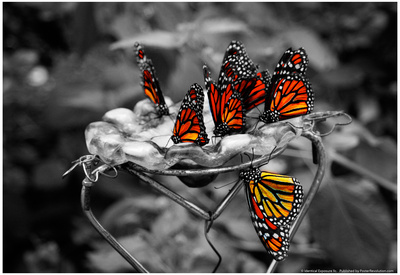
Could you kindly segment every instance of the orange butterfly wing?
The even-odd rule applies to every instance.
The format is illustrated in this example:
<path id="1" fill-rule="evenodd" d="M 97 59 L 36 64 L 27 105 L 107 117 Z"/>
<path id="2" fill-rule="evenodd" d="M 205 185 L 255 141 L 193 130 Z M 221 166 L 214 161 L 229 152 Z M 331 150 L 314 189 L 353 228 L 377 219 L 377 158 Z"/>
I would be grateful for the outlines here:
<path id="1" fill-rule="evenodd" d="M 273 74 L 267 98 L 266 97 L 265 109 L 263 113 L 260 117 L 260 120 L 266 123 L 270 123 L 292 118 L 310 113 L 313 109 L 314 105 L 314 94 L 310 84 L 304 76 L 306 72 L 308 64 L 308 58 L 305 51 L 302 47 L 294 52 L 290 47 L 283 55 L 277 65 Z"/>
<path id="2" fill-rule="evenodd" d="M 226 89 L 221 98 L 221 105 L 223 111 L 221 114 L 221 119 L 222 123 L 228 125 L 230 132 L 237 131 L 241 131 L 243 128 L 245 119 L 244 114 L 244 110 L 242 101 L 239 94 L 233 89 L 232 84 L 229 84 Z"/>
<path id="3" fill-rule="evenodd" d="M 272 93 L 269 108 L 266 105 L 266 110 L 259 119 L 267 123 L 288 119 L 310 113 L 312 111 L 314 104 L 314 95 L 310 84 L 306 78 L 300 75 L 292 74 L 278 80 L 272 87 Z"/>
<path id="4" fill-rule="evenodd" d="M 244 129 L 245 121 L 243 103 L 239 93 L 235 90 L 232 84 L 230 82 L 221 92 L 217 87 L 212 79 L 211 79 L 209 71 L 206 65 L 202 66 L 204 71 L 205 84 L 208 91 L 208 95 L 210 107 L 211 112 L 215 126 L 214 133 L 218 137 L 235 132 L 240 132 Z"/>
<path id="5" fill-rule="evenodd" d="M 248 111 L 265 102 L 265 97 L 270 79 L 268 71 L 265 71 L 261 73 L 257 73 L 257 67 L 249 57 L 243 45 L 240 41 L 232 41 L 226 51 L 218 80 L 218 89 L 224 90 L 229 83 L 233 83 L 235 90 L 239 92 L 243 100 L 243 108 Z"/>
<path id="6" fill-rule="evenodd" d="M 244 101 L 244 108 L 248 111 L 261 104 L 265 102 L 270 81 L 270 76 L 267 70 L 263 72 L 259 73 L 258 72 L 256 77 L 248 79 L 243 80 L 239 83 L 235 85 L 235 89 L 239 91 L 243 95 Z"/>
<path id="7" fill-rule="evenodd" d="M 266 216 L 271 222 L 279 226 L 292 222 L 296 218 L 302 203 L 303 193 L 302 188 L 298 180 L 290 176 L 271 173 L 269 172 L 261 171 L 260 181 L 250 184 L 250 189 L 255 197 L 259 207 L 263 209 Z"/>
<path id="8" fill-rule="evenodd" d="M 290 224 L 296 217 L 300 209 L 302 203 L 303 193 L 300 183 L 293 177 L 261 171 L 257 168 L 251 168 L 240 173 L 240 178 L 243 179 L 246 185 L 246 196 L 251 214 L 251 217 L 256 231 L 265 248 L 278 261 L 283 260 L 287 255 L 289 247 L 289 234 Z"/>
<path id="9" fill-rule="evenodd" d="M 289 249 L 289 232 L 290 228 L 289 225 L 281 226 L 277 226 L 273 224 L 267 219 L 262 215 L 262 211 L 255 202 L 255 198 L 248 194 L 248 189 L 246 189 L 246 196 L 248 200 L 248 203 L 251 214 L 251 218 L 256 232 L 263 245 L 269 253 L 273 256 L 275 260 L 280 261 L 284 260 L 287 257 Z"/>
<path id="10" fill-rule="evenodd" d="M 296 74 L 305 75 L 308 67 L 308 63 L 309 63 L 307 54 L 304 48 L 301 48 L 295 51 L 294 52 L 290 47 L 283 55 L 277 64 L 273 74 L 271 82 L 275 83 L 277 79 L 286 75 L 292 74 Z"/>
<path id="11" fill-rule="evenodd" d="M 206 145 L 209 141 L 205 128 L 202 115 L 204 98 L 203 90 L 201 86 L 197 84 L 193 84 L 184 98 L 177 116 L 173 131 L 173 134 L 171 138 L 175 144 L 180 143 L 193 143 L 197 144 L 201 146 Z"/>
<path id="12" fill-rule="evenodd" d="M 160 116 L 165 115 L 169 115 L 169 110 L 167 106 L 156 76 L 155 69 L 151 59 L 148 59 L 145 53 L 143 48 L 140 44 L 136 42 L 134 46 L 136 50 L 136 58 L 139 68 L 141 71 L 141 84 L 144 90 L 144 92 L 156 106 L 157 114 Z"/>

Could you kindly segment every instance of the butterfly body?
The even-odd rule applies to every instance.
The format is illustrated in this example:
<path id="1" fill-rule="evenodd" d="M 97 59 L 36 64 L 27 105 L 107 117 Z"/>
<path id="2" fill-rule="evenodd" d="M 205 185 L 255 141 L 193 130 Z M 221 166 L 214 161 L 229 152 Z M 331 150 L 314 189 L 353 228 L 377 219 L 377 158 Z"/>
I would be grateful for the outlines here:
<path id="1" fill-rule="evenodd" d="M 275 68 L 267 94 L 265 102 L 265 108 L 259 119 L 265 123 L 271 123 L 291 118 L 308 114 L 313 110 L 314 102 L 314 94 L 310 84 L 305 75 L 308 64 L 308 59 L 305 51 L 302 47 L 294 52 L 290 47 L 283 55 Z"/>
<path id="2" fill-rule="evenodd" d="M 144 92 L 155 105 L 156 109 L 157 116 L 169 115 L 169 110 L 160 87 L 159 82 L 157 78 L 154 66 L 151 59 L 147 58 L 143 48 L 137 41 L 134 46 L 136 51 L 136 60 L 138 65 L 141 72 L 141 85 L 144 90 Z"/>
<path id="3" fill-rule="evenodd" d="M 205 83 L 208 93 L 210 108 L 214 123 L 215 124 L 214 133 L 217 137 L 221 137 L 230 134 L 243 131 L 245 124 L 245 117 L 243 104 L 241 96 L 234 88 L 232 83 L 227 84 L 221 91 L 210 77 L 209 69 L 205 65 L 203 66 Z"/>
<path id="4" fill-rule="evenodd" d="M 250 168 L 240 172 L 240 177 L 245 183 L 246 196 L 254 227 L 261 241 L 268 252 L 278 261 L 285 259 L 289 248 L 289 234 L 290 224 L 296 217 L 302 204 L 303 192 L 300 183 L 294 178 L 289 176 L 281 175 L 263 171 L 257 168 Z"/>
<path id="5" fill-rule="evenodd" d="M 177 116 L 173 131 L 173 135 L 171 137 L 172 141 L 176 144 L 181 143 L 193 143 L 197 144 L 201 146 L 206 145 L 209 141 L 204 124 L 202 112 L 203 111 L 204 95 L 203 90 L 201 86 L 197 84 L 193 84 L 184 98 Z"/>

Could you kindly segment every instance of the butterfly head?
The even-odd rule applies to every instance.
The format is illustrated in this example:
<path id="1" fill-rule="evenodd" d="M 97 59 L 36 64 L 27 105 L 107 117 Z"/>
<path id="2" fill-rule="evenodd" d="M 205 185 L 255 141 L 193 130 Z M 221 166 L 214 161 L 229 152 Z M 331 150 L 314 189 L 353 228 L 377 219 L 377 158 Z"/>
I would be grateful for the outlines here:
<path id="1" fill-rule="evenodd" d="M 157 112 L 156 110 L 158 116 L 169 115 L 169 110 L 167 105 L 165 104 L 158 104 L 156 107 Z"/>
<path id="2" fill-rule="evenodd" d="M 181 142 L 181 140 L 179 136 L 172 135 L 171 138 L 175 145 L 176 144 L 177 144 Z"/>
<path id="3" fill-rule="evenodd" d="M 212 81 L 211 78 L 210 70 L 209 70 L 208 66 L 204 64 L 203 67 L 203 72 L 204 78 L 206 85 Z"/>
<path id="4" fill-rule="evenodd" d="M 308 66 L 308 57 L 306 52 L 304 48 L 300 48 L 296 50 L 292 50 L 292 48 L 288 48 L 283 55 L 277 65 L 274 72 L 274 79 L 277 77 L 291 74 L 292 73 L 303 75 L 305 74 Z"/>
<path id="5" fill-rule="evenodd" d="M 146 54 L 145 56 L 144 50 L 140 43 L 139 42 L 135 42 L 134 47 L 136 51 L 136 55 L 137 59 L 138 62 L 142 62 L 141 61 L 146 59 Z"/>
<path id="6" fill-rule="evenodd" d="M 280 113 L 276 110 L 272 111 L 271 110 L 267 110 L 260 115 L 259 120 L 265 123 L 273 123 L 279 121 L 279 117 Z"/>
<path id="7" fill-rule="evenodd" d="M 233 55 L 242 54 L 242 53 L 244 50 L 244 46 L 242 42 L 241 41 L 237 41 L 233 40 L 229 45 L 226 51 L 227 51 L 227 55 Z"/>
<path id="8" fill-rule="evenodd" d="M 253 181 L 253 182 L 256 181 L 261 178 L 261 172 L 259 168 L 253 167 L 251 167 L 245 170 L 242 170 L 239 174 L 240 179 L 241 179 L 247 183 Z"/>
<path id="9" fill-rule="evenodd" d="M 226 136 L 224 135 L 229 134 L 230 130 L 229 126 L 224 122 L 225 123 L 218 124 L 215 128 L 213 132 L 214 132 L 215 136 L 219 137 Z"/>

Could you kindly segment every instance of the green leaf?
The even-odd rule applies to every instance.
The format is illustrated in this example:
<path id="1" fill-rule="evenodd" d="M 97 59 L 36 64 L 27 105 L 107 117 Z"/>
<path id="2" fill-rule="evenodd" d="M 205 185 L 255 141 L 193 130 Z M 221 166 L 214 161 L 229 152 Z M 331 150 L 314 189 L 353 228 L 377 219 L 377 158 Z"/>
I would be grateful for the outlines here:
<path id="1" fill-rule="evenodd" d="M 390 244 L 392 240 L 391 231 L 393 227 L 389 212 L 385 204 L 384 199 L 380 194 L 378 188 L 373 184 L 368 181 L 357 178 L 347 178 L 331 180 L 321 187 L 320 191 L 316 196 L 310 209 L 311 226 L 315 238 L 323 250 L 325 250 L 335 268 L 357 269 L 380 269 L 385 268 L 388 261 Z"/>

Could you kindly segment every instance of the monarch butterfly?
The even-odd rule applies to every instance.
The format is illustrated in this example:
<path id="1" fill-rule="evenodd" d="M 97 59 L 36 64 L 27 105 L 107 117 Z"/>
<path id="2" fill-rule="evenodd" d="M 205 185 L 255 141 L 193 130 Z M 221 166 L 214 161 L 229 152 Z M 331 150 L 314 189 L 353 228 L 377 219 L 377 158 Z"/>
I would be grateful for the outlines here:
<path id="1" fill-rule="evenodd" d="M 151 59 L 147 58 L 143 48 L 137 41 L 134 45 L 136 52 L 136 58 L 139 68 L 141 71 L 141 84 L 144 90 L 144 92 L 156 106 L 156 112 L 158 116 L 169 115 L 169 111 L 168 107 L 166 103 L 157 78 L 153 64 Z"/>
<path id="2" fill-rule="evenodd" d="M 262 171 L 258 168 L 250 168 L 240 172 L 240 177 L 245 183 L 246 196 L 254 227 L 261 241 L 268 252 L 273 256 L 275 260 L 280 261 L 286 258 L 289 247 L 289 234 L 290 224 L 296 217 L 301 207 L 303 196 L 303 190 L 298 180 L 293 177 Z"/>
<path id="3" fill-rule="evenodd" d="M 245 124 L 245 120 L 243 104 L 240 94 L 235 89 L 232 83 L 230 83 L 220 91 L 210 77 L 210 72 L 205 64 L 203 68 L 204 73 L 205 85 L 208 91 L 208 95 L 211 112 L 215 126 L 213 133 L 218 137 L 219 137 L 236 132 L 241 132 L 244 128 Z"/>
<path id="4" fill-rule="evenodd" d="M 257 74 L 257 66 L 253 62 L 248 55 L 244 46 L 241 41 L 232 41 L 228 46 L 225 53 L 220 72 L 218 80 L 218 86 L 219 88 L 227 84 L 227 81 L 233 82 L 237 80 L 246 78 L 253 77 Z"/>
<path id="5" fill-rule="evenodd" d="M 269 123 L 276 122 L 280 120 L 288 119 L 310 113 L 312 111 L 314 104 L 314 95 L 310 84 L 304 75 L 307 69 L 308 62 L 307 55 L 304 49 L 301 48 L 295 51 L 293 51 L 289 48 L 284 54 L 278 63 L 271 80 L 271 84 L 265 101 L 265 108 L 263 114 L 259 117 L 262 122 Z"/>
<path id="6" fill-rule="evenodd" d="M 241 95 L 243 99 L 243 106 L 248 111 L 260 104 L 264 103 L 266 94 L 271 78 L 268 71 L 261 72 L 257 73 L 258 66 L 255 65 L 248 55 L 243 44 L 239 41 L 232 41 L 228 47 L 225 54 L 218 79 L 218 87 L 221 91 L 230 83 L 232 82 L 234 87 Z"/>
<path id="7" fill-rule="evenodd" d="M 176 120 L 173 131 L 172 140 L 175 144 L 188 142 L 189 143 L 195 143 L 201 146 L 206 145 L 209 141 L 204 125 L 202 111 L 203 111 L 204 95 L 202 87 L 196 83 L 190 86 L 190 88 L 188 92 L 185 96 L 183 100 L 179 111 Z"/>
<path id="8" fill-rule="evenodd" d="M 272 82 L 275 82 L 278 77 L 294 73 L 302 75 L 305 75 L 309 61 L 308 60 L 307 54 L 304 48 L 300 48 L 294 52 L 290 47 L 283 55 L 277 64 L 272 77 Z"/>

